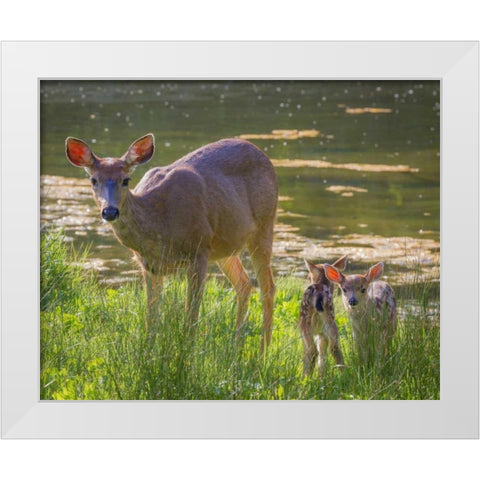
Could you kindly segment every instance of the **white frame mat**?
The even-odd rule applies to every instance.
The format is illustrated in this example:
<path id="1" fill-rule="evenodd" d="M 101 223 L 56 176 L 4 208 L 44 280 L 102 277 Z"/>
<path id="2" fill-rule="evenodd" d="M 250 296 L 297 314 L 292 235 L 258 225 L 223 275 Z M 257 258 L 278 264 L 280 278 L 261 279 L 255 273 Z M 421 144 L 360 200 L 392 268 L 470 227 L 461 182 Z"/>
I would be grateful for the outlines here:
<path id="1" fill-rule="evenodd" d="M 2 47 L 2 131 L 1 194 L 2 392 L 2 437 L 7 438 L 478 438 L 478 345 L 478 256 L 479 42 L 3 42 Z M 428 401 L 39 401 L 39 79 L 80 79 L 439 79 L 441 84 L 441 400 Z"/>

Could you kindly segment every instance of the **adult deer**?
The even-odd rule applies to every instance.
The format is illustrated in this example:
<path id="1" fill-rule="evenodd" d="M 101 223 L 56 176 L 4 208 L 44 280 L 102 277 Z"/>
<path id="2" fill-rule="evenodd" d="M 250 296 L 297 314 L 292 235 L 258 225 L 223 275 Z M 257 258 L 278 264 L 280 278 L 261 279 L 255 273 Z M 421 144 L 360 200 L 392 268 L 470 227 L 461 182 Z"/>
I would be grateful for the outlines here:
<path id="1" fill-rule="evenodd" d="M 164 275 L 176 272 L 180 267 L 185 267 L 187 278 L 186 312 L 187 326 L 194 332 L 209 261 L 215 261 L 233 285 L 237 295 L 236 335 L 238 340 L 245 323 L 251 289 L 249 278 L 239 257 L 240 252 L 247 246 L 260 288 L 263 314 L 262 351 L 271 340 L 273 303 L 275 288 L 270 262 L 272 251 L 273 230 L 277 204 L 278 190 L 276 174 L 268 157 L 254 145 L 244 140 L 226 139 L 205 146 L 188 154 L 170 165 L 149 170 L 132 191 L 128 187 L 130 176 L 136 167 L 149 161 L 154 153 L 154 136 L 150 133 L 133 142 L 121 158 L 99 158 L 83 140 L 70 137 L 66 138 L 66 156 L 74 166 L 85 168 L 90 177 L 95 200 L 103 217 L 111 226 L 120 243 L 131 249 L 140 265 L 145 281 L 148 307 L 147 328 L 152 327 L 158 314 L 161 287 Z"/>

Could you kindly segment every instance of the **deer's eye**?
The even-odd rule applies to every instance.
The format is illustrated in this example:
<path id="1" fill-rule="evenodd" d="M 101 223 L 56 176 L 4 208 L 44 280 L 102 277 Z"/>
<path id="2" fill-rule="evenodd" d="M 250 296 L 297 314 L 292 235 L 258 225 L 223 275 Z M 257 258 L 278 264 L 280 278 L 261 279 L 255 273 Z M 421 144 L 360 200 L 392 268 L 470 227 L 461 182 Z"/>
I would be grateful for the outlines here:
<path id="1" fill-rule="evenodd" d="M 122 185 L 123 186 L 125 187 L 129 185 L 130 178 L 125 178 L 124 180 L 123 178 Z"/>
<path id="2" fill-rule="evenodd" d="M 91 180 L 92 187 L 93 186 L 95 187 L 98 183 L 97 179 L 92 177 Z"/>
<path id="3" fill-rule="evenodd" d="M 362 286 L 361 291 L 362 294 L 366 292 L 366 290 L 364 286 L 363 288 Z"/>

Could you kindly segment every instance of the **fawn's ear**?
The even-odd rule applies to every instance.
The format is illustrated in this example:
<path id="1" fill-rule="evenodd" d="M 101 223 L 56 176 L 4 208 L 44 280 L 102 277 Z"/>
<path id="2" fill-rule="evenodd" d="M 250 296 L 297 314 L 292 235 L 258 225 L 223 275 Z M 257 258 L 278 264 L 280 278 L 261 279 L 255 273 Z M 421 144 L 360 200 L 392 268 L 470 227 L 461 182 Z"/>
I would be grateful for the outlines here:
<path id="1" fill-rule="evenodd" d="M 324 270 L 318 267 L 314 264 L 305 259 L 304 260 L 305 264 L 309 272 L 309 277 L 312 282 L 313 283 L 317 283 L 321 280 L 320 279 L 324 277 Z"/>
<path id="2" fill-rule="evenodd" d="M 143 164 L 149 161 L 152 157 L 154 153 L 155 146 L 155 142 L 153 134 L 149 133 L 133 142 L 124 156 L 125 162 L 134 169 L 138 165 Z"/>
<path id="3" fill-rule="evenodd" d="M 65 144 L 66 155 L 68 159 L 74 166 L 88 168 L 92 166 L 94 162 L 94 158 L 92 152 L 90 148 L 86 143 L 79 139 L 72 137 L 67 137 Z"/>
<path id="4" fill-rule="evenodd" d="M 333 266 L 340 270 L 344 270 L 346 266 L 347 260 L 348 255 L 346 254 L 335 261 L 332 265 Z"/>
<path id="5" fill-rule="evenodd" d="M 371 267 L 365 275 L 365 277 L 369 283 L 379 278 L 380 278 L 383 273 L 383 269 L 384 265 L 383 262 L 380 262 L 375 265 Z"/>
<path id="6" fill-rule="evenodd" d="M 341 284 L 344 282 L 345 278 L 343 274 L 335 267 L 328 264 L 324 264 L 325 274 L 328 280 L 335 283 Z"/>

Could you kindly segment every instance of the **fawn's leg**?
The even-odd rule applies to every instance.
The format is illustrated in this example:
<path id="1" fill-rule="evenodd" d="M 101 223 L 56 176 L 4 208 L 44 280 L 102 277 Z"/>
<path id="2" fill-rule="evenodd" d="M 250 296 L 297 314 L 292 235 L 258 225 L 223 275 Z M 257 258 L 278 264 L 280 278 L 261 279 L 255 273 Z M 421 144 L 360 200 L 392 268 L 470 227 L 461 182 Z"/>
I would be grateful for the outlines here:
<path id="1" fill-rule="evenodd" d="M 250 280 L 238 256 L 234 256 L 217 262 L 219 267 L 229 280 L 234 288 L 236 293 L 237 299 L 236 330 L 236 341 L 238 342 L 242 336 L 245 325 L 248 308 L 248 302 L 251 290 Z"/>
<path id="2" fill-rule="evenodd" d="M 318 354 L 317 347 L 316 347 L 310 324 L 305 319 L 301 319 L 299 323 L 303 344 L 304 349 L 303 358 L 303 371 L 304 375 L 310 375 L 313 371 Z"/>
<path id="3" fill-rule="evenodd" d="M 369 360 L 369 346 L 366 315 L 359 318 L 352 318 L 352 323 L 353 335 L 357 353 L 360 363 L 366 365 Z"/>
<path id="4" fill-rule="evenodd" d="M 390 296 L 387 303 L 388 309 L 388 326 L 387 331 L 390 341 L 392 340 L 395 334 L 397 326 L 396 305 L 395 299 L 392 292 L 391 298 Z"/>
<path id="5" fill-rule="evenodd" d="M 383 319 L 382 332 L 382 343 L 381 347 L 383 351 L 383 357 L 385 361 L 392 349 L 393 338 L 395 334 L 396 330 L 397 323 L 396 314 L 396 305 L 394 299 L 387 299 L 394 302 L 392 303 L 387 303 L 385 311 L 383 312 L 382 321 Z"/>
<path id="6" fill-rule="evenodd" d="M 329 341 L 327 336 L 323 333 L 314 336 L 316 347 L 318 351 L 318 359 L 317 363 L 318 367 L 318 372 L 320 377 L 323 377 L 325 373 L 327 364 L 327 353 Z"/>
<path id="7" fill-rule="evenodd" d="M 325 322 L 324 329 L 329 341 L 329 349 L 336 362 L 336 366 L 344 365 L 344 361 L 342 352 L 340 347 L 338 327 L 334 319 L 329 319 Z"/>

